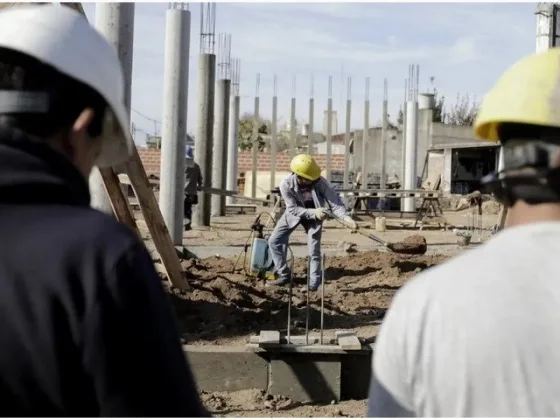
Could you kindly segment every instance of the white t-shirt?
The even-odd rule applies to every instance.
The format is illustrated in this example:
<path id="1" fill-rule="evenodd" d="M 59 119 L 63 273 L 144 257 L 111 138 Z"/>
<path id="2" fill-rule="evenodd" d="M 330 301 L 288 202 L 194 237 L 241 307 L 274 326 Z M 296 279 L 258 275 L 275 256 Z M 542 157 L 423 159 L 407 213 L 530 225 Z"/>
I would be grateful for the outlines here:
<path id="1" fill-rule="evenodd" d="M 560 222 L 547 222 L 509 228 L 501 232 L 485 244 L 424 272 L 408 283 L 398 292 L 384 321 L 375 345 L 373 367 L 376 380 L 402 408 L 420 417 L 500 417 L 560 417 Z"/>

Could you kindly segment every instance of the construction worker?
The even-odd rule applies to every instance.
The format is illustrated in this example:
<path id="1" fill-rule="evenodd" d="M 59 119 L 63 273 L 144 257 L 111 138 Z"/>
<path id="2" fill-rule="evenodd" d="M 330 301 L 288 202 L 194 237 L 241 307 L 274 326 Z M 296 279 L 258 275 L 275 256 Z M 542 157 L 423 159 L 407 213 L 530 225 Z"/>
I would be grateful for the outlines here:
<path id="1" fill-rule="evenodd" d="M 184 205 L 184 230 L 186 231 L 191 230 L 192 216 L 192 206 L 198 204 L 198 196 L 197 194 L 198 188 L 202 186 L 202 182 L 203 180 L 200 167 L 194 160 L 193 150 L 191 146 L 186 146 L 186 160 L 185 181 L 184 194 L 185 192 Z"/>
<path id="2" fill-rule="evenodd" d="M 280 183 L 280 192 L 286 208 L 285 212 L 279 219 L 269 240 L 269 249 L 275 268 L 275 272 L 277 279 L 269 284 L 276 286 L 281 286 L 289 283 L 291 275 L 287 262 L 287 251 L 290 235 L 301 224 L 308 236 L 308 242 L 309 256 L 311 261 L 309 289 L 314 292 L 320 287 L 322 279 L 321 272 L 321 239 L 323 222 L 331 212 L 353 230 L 357 228 L 356 222 L 349 216 L 340 197 L 325 178 L 321 177 L 321 169 L 313 158 L 306 154 L 299 154 L 293 158 L 290 164 L 291 174 Z M 306 290 L 306 285 L 301 291 Z"/>
<path id="3" fill-rule="evenodd" d="M 558 280 L 560 247 L 560 49 L 554 49 L 525 57 L 507 70 L 482 101 L 474 127 L 475 134 L 483 140 L 501 143 L 504 157 L 504 169 L 482 181 L 498 200 L 510 208 L 508 226 L 481 246 L 424 272 L 405 285 L 396 295 L 382 325 L 375 347 L 368 417 L 410 416 L 431 417 L 560 417 L 560 400 L 556 392 L 560 387 L 560 357 L 558 350 L 560 339 L 560 284 Z"/>
<path id="4" fill-rule="evenodd" d="M 123 74 L 116 51 L 78 12 L 60 5 L 18 6 L 0 13 L 0 238 L 0 413 L 5 417 L 137 417 L 176 416 L 185 417 L 206 415 L 200 404 L 194 382 L 182 349 L 172 310 L 149 254 L 137 235 L 112 217 L 91 208 L 87 179 L 94 165 L 102 167 L 121 163 L 128 159 L 133 147 L 124 100 Z"/>

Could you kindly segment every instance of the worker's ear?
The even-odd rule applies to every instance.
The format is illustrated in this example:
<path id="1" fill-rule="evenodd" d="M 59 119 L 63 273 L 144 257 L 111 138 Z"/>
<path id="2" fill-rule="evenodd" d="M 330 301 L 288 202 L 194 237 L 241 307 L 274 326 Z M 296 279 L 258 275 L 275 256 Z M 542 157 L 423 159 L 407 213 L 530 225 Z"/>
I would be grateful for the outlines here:
<path id="1" fill-rule="evenodd" d="M 69 131 L 63 139 L 63 145 L 64 153 L 86 178 L 88 177 L 101 151 L 101 139 L 91 138 L 88 133 L 88 129 L 94 118 L 95 114 L 94 110 L 90 108 L 85 108 L 78 116 L 71 126 Z"/>

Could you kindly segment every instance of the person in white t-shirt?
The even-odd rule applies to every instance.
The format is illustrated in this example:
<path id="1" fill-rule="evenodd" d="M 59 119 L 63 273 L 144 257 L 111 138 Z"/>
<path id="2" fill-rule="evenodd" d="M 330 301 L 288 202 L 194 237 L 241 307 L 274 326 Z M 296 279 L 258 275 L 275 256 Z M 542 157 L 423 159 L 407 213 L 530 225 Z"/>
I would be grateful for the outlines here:
<path id="1" fill-rule="evenodd" d="M 510 208 L 507 227 L 483 245 L 424 272 L 404 286 L 395 297 L 384 321 L 375 346 L 368 417 L 560 417 L 560 92 L 560 49 L 554 49 L 526 57 L 509 68 L 483 100 L 474 127 L 475 134 L 482 140 L 500 142 L 503 148 L 504 169 L 482 181 L 499 201 Z"/>

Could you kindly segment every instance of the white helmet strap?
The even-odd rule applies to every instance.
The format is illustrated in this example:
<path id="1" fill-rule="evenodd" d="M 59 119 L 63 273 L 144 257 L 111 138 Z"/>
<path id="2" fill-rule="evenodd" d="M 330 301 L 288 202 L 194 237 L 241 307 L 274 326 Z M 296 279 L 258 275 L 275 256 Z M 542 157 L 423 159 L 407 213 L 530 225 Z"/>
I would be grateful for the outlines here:
<path id="1" fill-rule="evenodd" d="M 38 92 L 28 91 L 0 91 L 0 114 L 32 113 L 48 113 L 50 102 L 48 93 L 39 91 Z"/>

